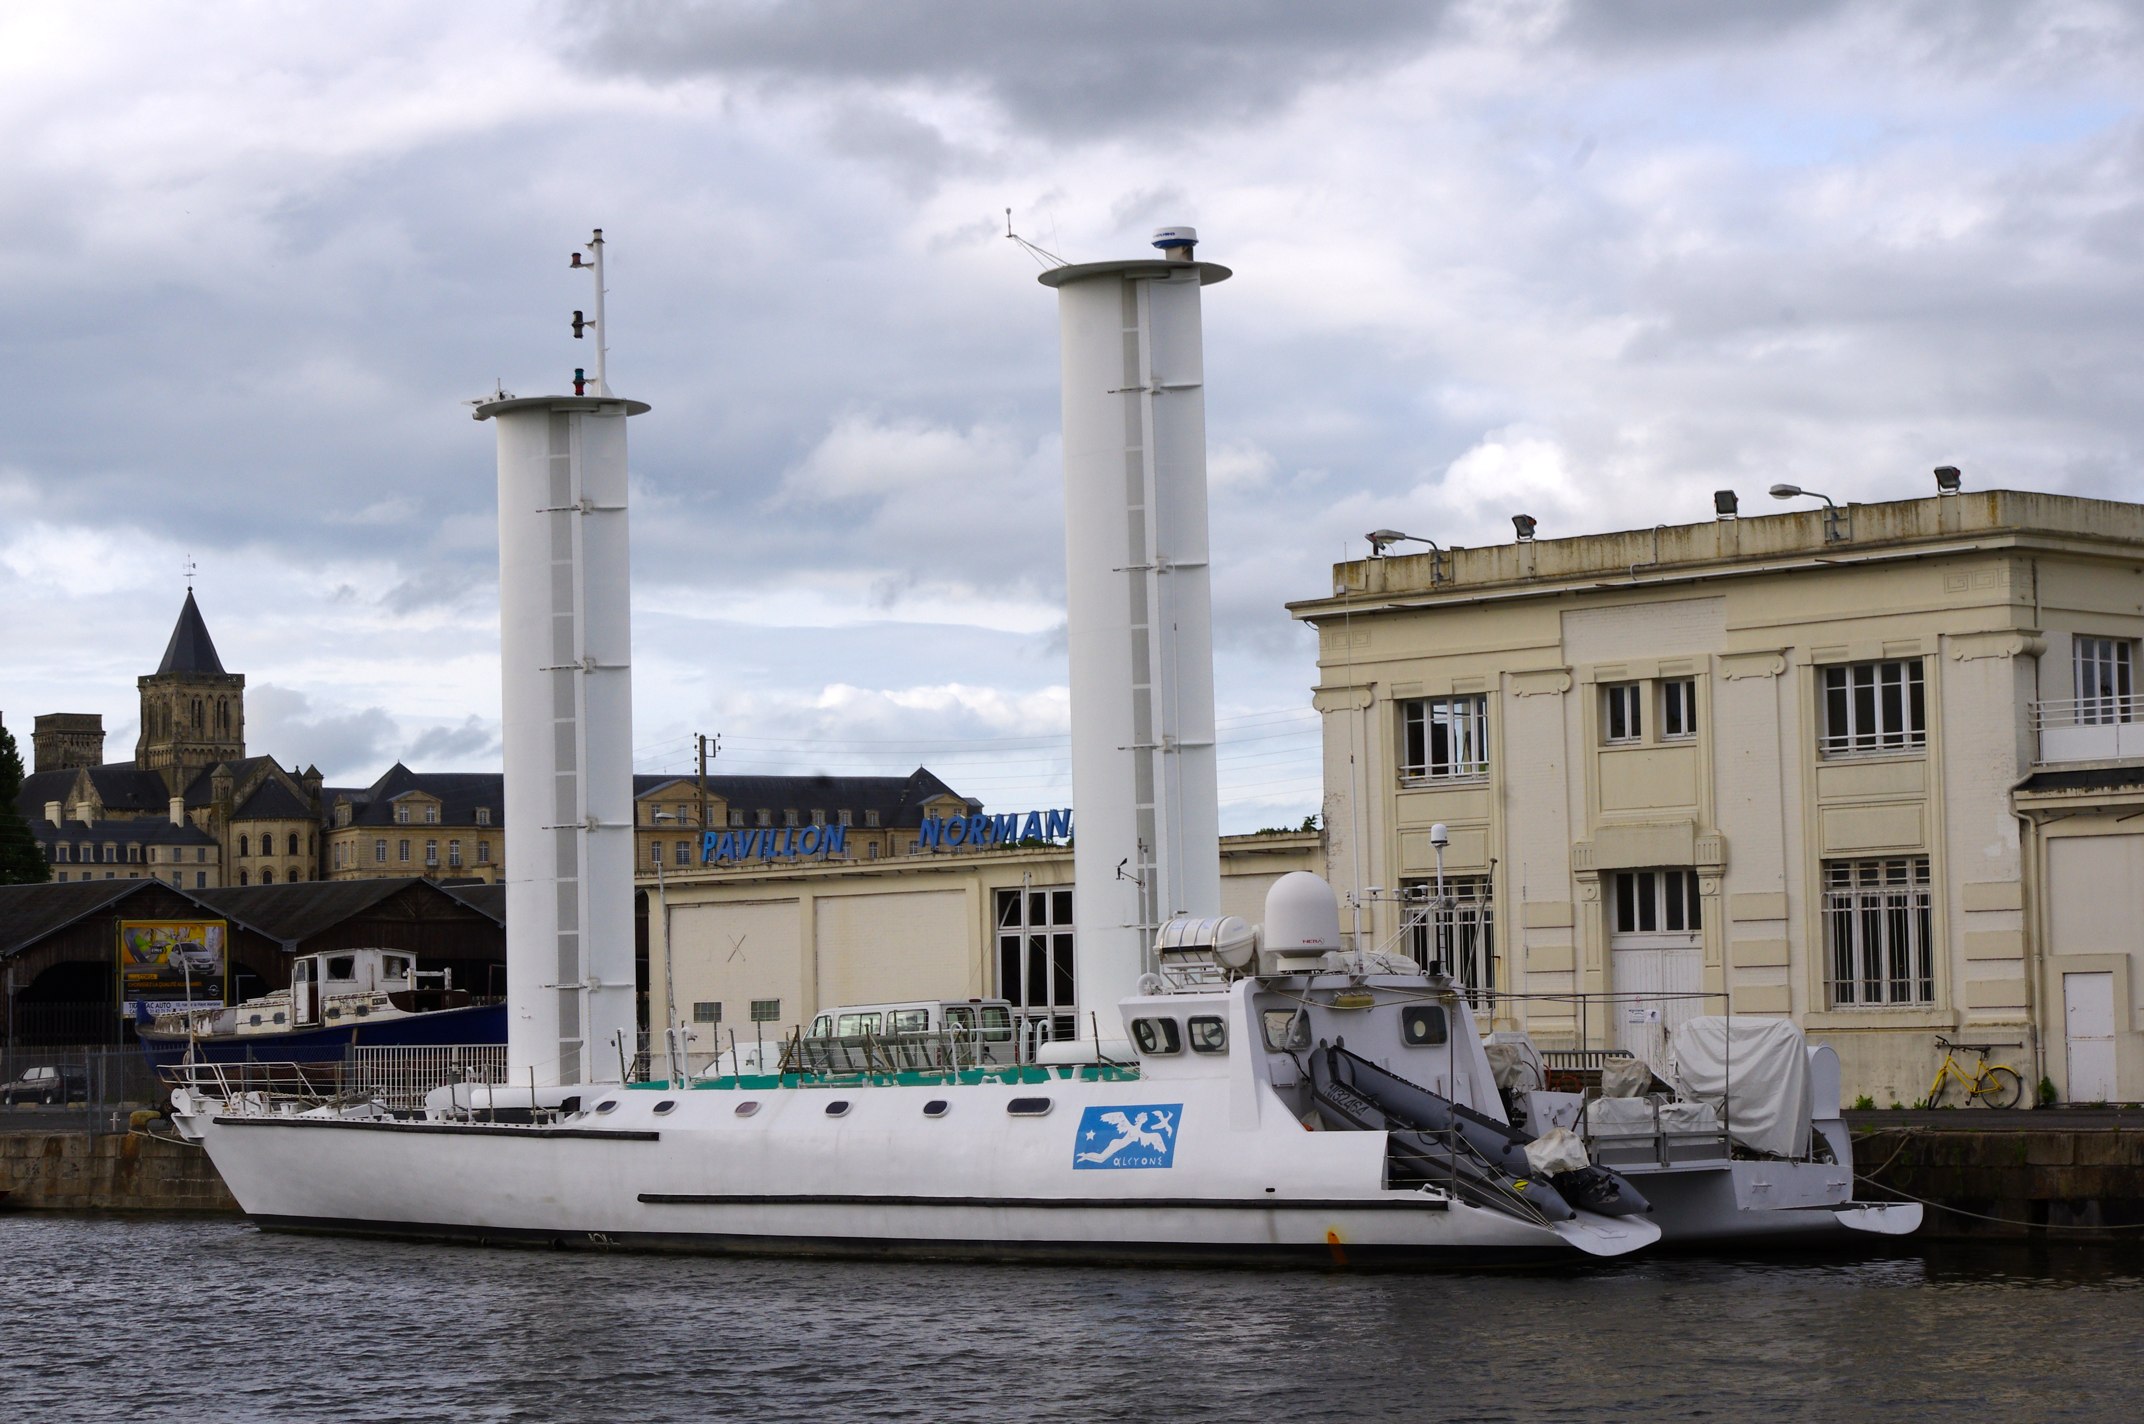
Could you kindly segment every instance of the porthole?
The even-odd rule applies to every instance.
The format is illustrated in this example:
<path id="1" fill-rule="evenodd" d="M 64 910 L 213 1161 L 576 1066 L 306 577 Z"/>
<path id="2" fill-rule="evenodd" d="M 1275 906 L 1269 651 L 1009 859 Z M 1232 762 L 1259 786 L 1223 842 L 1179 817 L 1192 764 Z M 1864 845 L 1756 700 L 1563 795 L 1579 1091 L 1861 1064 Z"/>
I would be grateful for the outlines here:
<path id="1" fill-rule="evenodd" d="M 597 1114 L 607 1114 L 612 1112 L 618 1107 L 618 1102 L 613 1099 L 606 1099 L 597 1103 L 596 1110 Z"/>
<path id="2" fill-rule="evenodd" d="M 852 1104 L 847 1100 L 836 1100 L 826 1104 L 825 1114 L 830 1117 L 843 1117 L 849 1113 Z"/>
<path id="3" fill-rule="evenodd" d="M 656 1115 L 668 1115 L 675 1110 L 677 1103 L 675 1099 L 665 1099 L 656 1103 L 652 1111 Z"/>
<path id="4" fill-rule="evenodd" d="M 742 1118 L 749 1118 L 759 1111 L 761 1103 L 755 1100 L 747 1100 L 737 1104 L 733 1111 L 736 1116 Z"/>
<path id="5" fill-rule="evenodd" d="M 1441 1046 L 1447 1042 L 1448 1032 L 1445 1010 L 1439 1006 L 1411 1006 L 1403 1009 L 1402 1017 L 1403 1042 L 1410 1047 L 1424 1047 Z"/>
<path id="6" fill-rule="evenodd" d="M 1139 1051 L 1146 1055 L 1165 1055 L 1179 1053 L 1182 1047 L 1181 1028 L 1173 1018 L 1139 1018 L 1132 1021 L 1133 1037 Z"/>
<path id="7" fill-rule="evenodd" d="M 280 1010 L 273 1014 L 273 1023 L 279 1025 L 286 1023 L 286 1014 Z"/>
<path id="8" fill-rule="evenodd" d="M 262 1015 L 255 1013 L 249 1017 L 249 1025 L 255 1027 L 261 1026 L 263 1021 Z"/>
<path id="9" fill-rule="evenodd" d="M 361 1004 L 355 1008 L 355 1015 L 359 1017 L 369 1016 L 370 1006 Z"/>
<path id="10" fill-rule="evenodd" d="M 1036 1117 L 1045 1115 L 1050 1111 L 1052 1099 L 1046 1097 L 1015 1097 L 1008 1102 L 1007 1109 L 1009 1115 Z"/>
<path id="11" fill-rule="evenodd" d="M 940 1098 L 927 1101 L 923 1108 L 923 1112 L 926 1117 L 935 1119 L 945 1116 L 949 1109 L 949 1102 Z"/>
<path id="12" fill-rule="evenodd" d="M 1221 1018 L 1212 1016 L 1192 1016 L 1188 1022 L 1190 1045 L 1194 1052 L 1205 1054 L 1225 1053 L 1227 1045 L 1227 1033 L 1225 1023 Z"/>

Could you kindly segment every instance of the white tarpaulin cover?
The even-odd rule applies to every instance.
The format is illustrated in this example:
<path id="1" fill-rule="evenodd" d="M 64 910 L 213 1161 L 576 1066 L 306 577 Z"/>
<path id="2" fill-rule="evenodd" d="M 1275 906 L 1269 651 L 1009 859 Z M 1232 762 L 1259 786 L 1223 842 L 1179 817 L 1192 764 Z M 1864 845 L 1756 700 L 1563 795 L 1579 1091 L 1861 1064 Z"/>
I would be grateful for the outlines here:
<path id="1" fill-rule="evenodd" d="M 1799 1029 L 1783 1018 L 1700 1016 L 1676 1027 L 1669 1042 L 1677 1088 L 1684 1096 L 1724 1112 L 1730 1137 L 1753 1150 L 1785 1157 L 1802 1158 L 1809 1150 L 1811 1088 L 1805 1042 Z"/>
<path id="2" fill-rule="evenodd" d="M 1537 1175 L 1554 1175 L 1587 1167 L 1591 1163 L 1584 1144 L 1578 1136 L 1563 1128 L 1553 1128 L 1526 1144 L 1524 1151 L 1530 1167 Z"/>
<path id="3" fill-rule="evenodd" d="M 1651 1089 L 1653 1076 L 1652 1068 L 1642 1060 L 1634 1058 L 1609 1058 L 1603 1064 L 1601 1070 L 1601 1095 L 1606 1098 L 1636 1098 L 1644 1095 Z"/>

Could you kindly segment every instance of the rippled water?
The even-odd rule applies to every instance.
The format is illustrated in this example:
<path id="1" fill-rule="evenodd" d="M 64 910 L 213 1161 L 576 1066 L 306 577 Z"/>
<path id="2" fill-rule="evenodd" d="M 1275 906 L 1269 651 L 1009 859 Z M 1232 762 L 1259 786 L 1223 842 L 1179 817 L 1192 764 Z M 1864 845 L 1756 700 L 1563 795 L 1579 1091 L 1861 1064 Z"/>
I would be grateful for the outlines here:
<path id="1" fill-rule="evenodd" d="M 2144 1255 L 2107 1249 L 1944 1248 L 1859 1263 L 1650 1260 L 1573 1275 L 1393 1275 L 811 1263 L 429 1247 L 266 1235 L 230 1218 L 0 1217 L 0 1419 L 613 1420 L 1259 1420 L 2134 1420 L 2144 1332 Z"/>

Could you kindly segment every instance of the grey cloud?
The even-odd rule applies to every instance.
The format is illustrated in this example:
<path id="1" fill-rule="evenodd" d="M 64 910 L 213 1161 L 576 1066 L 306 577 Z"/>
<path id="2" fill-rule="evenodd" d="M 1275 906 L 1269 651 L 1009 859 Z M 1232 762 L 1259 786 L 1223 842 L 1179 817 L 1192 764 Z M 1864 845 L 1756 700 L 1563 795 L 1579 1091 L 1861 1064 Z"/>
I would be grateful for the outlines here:
<path id="1" fill-rule="evenodd" d="M 1213 123 L 1280 108 L 1311 82 L 1388 66 L 1443 25 L 1448 5 L 1390 0 L 1321 7 L 1288 0 L 1238 0 L 1230 4 L 1100 0 L 1065 6 L 1008 6 L 987 0 L 802 0 L 780 5 L 633 3 L 597 7 L 589 18 L 595 56 L 617 68 L 661 80 L 716 74 L 771 84 L 797 79 L 964 88 L 986 94 L 1019 125 L 1052 136 L 1123 132 L 1176 122 Z"/>
<path id="2" fill-rule="evenodd" d="M 496 765 L 501 745 L 497 726 L 472 714 L 459 725 L 442 725 L 427 729 L 410 742 L 405 754 L 405 760 L 426 770 L 440 771 L 466 768 L 472 763 L 483 763 L 483 770 Z"/>
<path id="3" fill-rule="evenodd" d="M 272 756 L 285 765 L 317 765 L 330 780 L 376 771 L 397 739 L 395 722 L 383 709 L 373 706 L 349 713 L 316 712 L 309 697 L 301 692 L 263 683 L 246 689 L 246 736 L 249 753 Z"/>

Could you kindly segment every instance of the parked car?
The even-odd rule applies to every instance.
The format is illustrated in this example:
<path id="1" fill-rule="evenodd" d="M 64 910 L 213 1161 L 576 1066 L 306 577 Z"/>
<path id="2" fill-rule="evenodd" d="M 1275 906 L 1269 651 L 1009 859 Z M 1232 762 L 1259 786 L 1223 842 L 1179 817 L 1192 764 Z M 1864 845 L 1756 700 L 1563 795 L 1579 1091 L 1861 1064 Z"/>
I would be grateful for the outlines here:
<path id="1" fill-rule="evenodd" d="M 26 1101 L 54 1105 L 88 1097 L 88 1075 L 83 1069 L 71 1066 L 46 1065 L 29 1068 L 18 1078 L 0 1086 L 0 1104 L 13 1106 Z"/>

